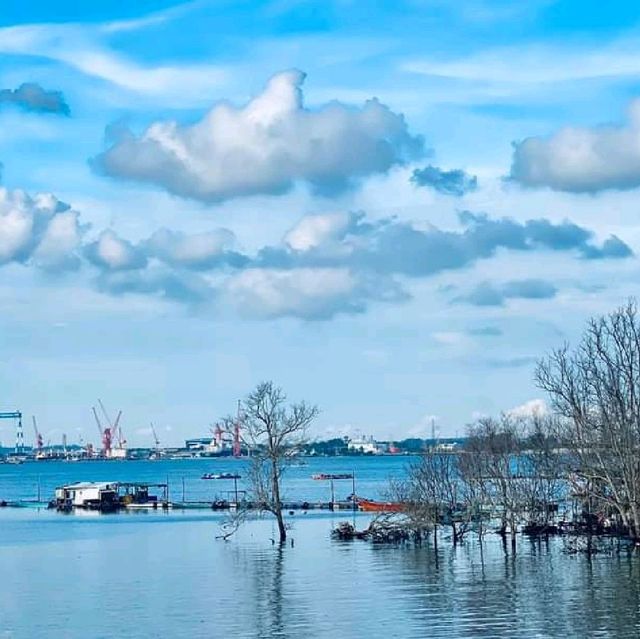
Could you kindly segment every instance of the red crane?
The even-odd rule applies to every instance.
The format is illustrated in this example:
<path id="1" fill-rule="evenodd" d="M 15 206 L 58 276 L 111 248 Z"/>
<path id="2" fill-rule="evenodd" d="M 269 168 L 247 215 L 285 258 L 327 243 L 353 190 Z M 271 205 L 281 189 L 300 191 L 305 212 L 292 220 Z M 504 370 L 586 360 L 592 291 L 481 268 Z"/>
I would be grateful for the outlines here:
<path id="1" fill-rule="evenodd" d="M 112 433 L 110 427 L 103 428 L 97 413 L 95 407 L 92 407 L 92 411 L 98 428 L 101 440 L 102 448 L 102 453 L 104 457 L 109 457 L 111 453 L 112 441 Z"/>

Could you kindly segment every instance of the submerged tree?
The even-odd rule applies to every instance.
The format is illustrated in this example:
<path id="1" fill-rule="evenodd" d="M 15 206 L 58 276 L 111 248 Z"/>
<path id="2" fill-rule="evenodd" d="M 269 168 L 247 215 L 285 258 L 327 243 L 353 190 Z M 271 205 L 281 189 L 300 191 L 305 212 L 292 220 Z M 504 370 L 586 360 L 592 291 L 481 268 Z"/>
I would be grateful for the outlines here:
<path id="1" fill-rule="evenodd" d="M 251 453 L 250 481 L 253 495 L 257 508 L 274 514 L 278 526 L 280 543 L 286 542 L 287 532 L 284 520 L 281 487 L 281 480 L 288 461 L 299 449 L 305 440 L 307 428 L 318 414 L 318 408 L 304 402 L 287 404 L 287 397 L 283 390 L 269 381 L 261 383 L 247 397 L 241 404 L 239 417 L 242 430 L 242 436 Z"/>
<path id="2" fill-rule="evenodd" d="M 437 531 L 439 524 L 451 527 L 453 545 L 460 543 L 470 526 L 473 507 L 469 500 L 472 494 L 461 472 L 460 463 L 460 455 L 432 449 L 422 454 L 419 461 L 409 467 L 404 493 L 405 514 L 413 522 L 416 529 L 432 527 L 434 532 L 434 542 L 437 547 Z"/>
<path id="3" fill-rule="evenodd" d="M 561 417 L 559 436 L 568 453 L 569 477 L 575 491 L 583 496 L 589 511 L 592 503 L 604 515 L 615 513 L 632 538 L 640 539 L 640 319 L 635 301 L 629 301 L 627 305 L 606 316 L 590 320 L 580 343 L 573 350 L 566 345 L 554 351 L 537 366 L 536 379 L 539 386 L 549 393 L 553 407 Z"/>
<path id="4" fill-rule="evenodd" d="M 510 533 L 512 550 L 516 549 L 516 536 L 524 507 L 524 493 L 522 484 L 527 479 L 522 467 L 523 459 L 521 455 L 522 445 L 521 429 L 522 422 L 506 414 L 497 419 L 483 418 L 469 428 L 468 440 L 464 450 L 470 459 L 466 463 L 474 462 L 471 468 L 465 468 L 465 477 L 468 482 L 476 484 L 476 489 L 484 502 L 500 520 L 499 532 L 505 538 Z"/>
<path id="5" fill-rule="evenodd" d="M 564 458 L 558 449 L 557 435 L 560 422 L 555 416 L 534 414 L 524 422 L 524 439 L 521 453 L 525 474 L 525 481 L 522 482 L 523 502 L 529 530 L 544 534 L 550 531 L 561 499 L 565 495 Z"/>

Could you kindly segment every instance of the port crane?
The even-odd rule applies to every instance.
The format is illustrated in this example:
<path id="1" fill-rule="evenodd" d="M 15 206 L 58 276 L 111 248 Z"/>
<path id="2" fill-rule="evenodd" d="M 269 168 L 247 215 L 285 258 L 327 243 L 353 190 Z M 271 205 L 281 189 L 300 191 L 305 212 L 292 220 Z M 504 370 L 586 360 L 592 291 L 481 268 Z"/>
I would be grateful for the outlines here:
<path id="1" fill-rule="evenodd" d="M 97 413 L 95 407 L 92 407 L 92 411 L 97 425 L 100 437 L 102 448 L 101 448 L 103 456 L 109 457 L 111 453 L 112 443 L 112 435 L 111 426 L 103 428 Z"/>
<path id="2" fill-rule="evenodd" d="M 225 431 L 222 428 L 219 423 L 215 423 L 215 427 L 212 423 L 210 426 L 210 432 L 213 434 L 215 443 L 218 447 L 222 447 L 223 443 L 223 436 Z"/>
<path id="3" fill-rule="evenodd" d="M 112 421 L 101 399 L 97 399 L 102 412 L 110 428 L 111 433 L 112 443 L 117 442 L 117 448 L 124 448 L 127 442 L 124 438 L 122 430 L 119 426 L 120 419 L 123 411 L 119 411 L 115 421 L 115 422 Z"/>
<path id="4" fill-rule="evenodd" d="M 156 431 L 154 426 L 152 422 L 150 424 L 154 440 L 155 450 L 157 454 L 159 452 L 160 442 Z"/>
<path id="5" fill-rule="evenodd" d="M 19 411 L 15 411 L 11 412 L 0 412 L 0 419 L 11 419 L 16 420 L 16 439 L 15 454 L 22 454 L 24 451 L 24 436 L 22 422 L 22 413 Z"/>
<path id="6" fill-rule="evenodd" d="M 32 416 L 33 426 L 35 437 L 35 448 L 38 453 L 42 453 L 44 446 L 44 442 L 43 437 L 41 433 L 38 428 L 36 419 L 35 415 Z"/>

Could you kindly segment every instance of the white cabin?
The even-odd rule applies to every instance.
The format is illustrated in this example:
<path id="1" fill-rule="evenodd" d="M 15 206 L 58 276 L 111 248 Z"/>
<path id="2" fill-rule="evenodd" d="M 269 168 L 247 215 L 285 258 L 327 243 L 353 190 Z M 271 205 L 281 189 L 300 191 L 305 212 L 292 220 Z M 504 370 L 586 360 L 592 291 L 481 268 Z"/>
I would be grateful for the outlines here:
<path id="1" fill-rule="evenodd" d="M 57 488 L 55 492 L 56 504 L 61 507 L 100 509 L 109 508 L 117 504 L 118 496 L 118 484 L 113 482 L 81 482 Z"/>

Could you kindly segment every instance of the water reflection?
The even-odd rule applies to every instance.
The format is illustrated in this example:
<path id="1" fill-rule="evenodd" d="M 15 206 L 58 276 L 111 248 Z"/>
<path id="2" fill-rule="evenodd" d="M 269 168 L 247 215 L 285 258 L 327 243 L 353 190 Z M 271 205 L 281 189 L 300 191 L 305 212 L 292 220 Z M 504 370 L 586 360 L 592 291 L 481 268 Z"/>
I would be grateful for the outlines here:
<path id="1" fill-rule="evenodd" d="M 428 631 L 432 636 L 469 637 L 577 636 L 636 637 L 640 635 L 640 571 L 637 557 L 624 554 L 591 558 L 563 554 L 561 540 L 523 545 L 515 556 L 503 552 L 496 539 L 488 541 L 481 556 L 478 544 L 470 541 L 457 548 L 440 545 L 437 562 L 433 547 L 402 549 L 379 548 L 371 552 L 378 572 L 395 574 L 395 579 L 389 580 L 387 593 L 402 618 L 410 619 L 411 632 L 405 636 L 419 637 Z"/>
<path id="2" fill-rule="evenodd" d="M 157 637 L 290 639 L 383 637 L 413 638 L 566 637 L 640 637 L 640 558 L 623 553 L 592 558 L 562 553 L 562 541 L 532 542 L 522 540 L 516 555 L 503 553 L 499 538 L 488 537 L 483 552 L 474 537 L 455 549 L 442 538 L 437 551 L 430 542 L 420 547 L 373 546 L 365 542 L 332 542 L 328 533 L 338 520 L 327 517 L 301 517 L 296 521 L 295 547 L 271 546 L 269 519 L 250 521 L 232 542 L 216 541 L 217 523 L 210 518 L 160 518 L 138 517 L 91 519 L 59 517 L 52 513 L 0 514 L 0 635 L 18 639 L 60 636 L 86 639 L 120 637 L 139 639 Z"/>

